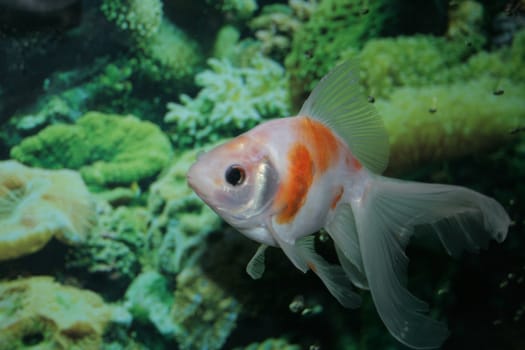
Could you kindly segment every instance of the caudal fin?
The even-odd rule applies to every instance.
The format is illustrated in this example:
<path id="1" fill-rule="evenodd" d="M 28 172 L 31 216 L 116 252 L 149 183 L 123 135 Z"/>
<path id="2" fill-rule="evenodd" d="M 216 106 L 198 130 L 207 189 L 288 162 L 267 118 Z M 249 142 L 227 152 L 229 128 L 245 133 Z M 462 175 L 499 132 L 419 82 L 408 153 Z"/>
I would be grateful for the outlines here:
<path id="1" fill-rule="evenodd" d="M 374 175 L 367 186 L 362 199 L 352 202 L 364 269 L 370 290 L 379 315 L 392 335 L 407 346 L 418 349 L 438 348 L 448 336 L 447 326 L 427 316 L 428 305 L 411 294 L 406 288 L 406 270 L 408 259 L 405 253 L 406 244 L 415 231 L 427 230 L 437 234 L 449 254 L 458 254 L 465 249 L 475 251 L 487 246 L 491 238 L 501 243 L 505 238 L 511 221 L 502 206 L 493 199 L 471 190 L 456 186 L 417 183 L 396 180 Z"/>

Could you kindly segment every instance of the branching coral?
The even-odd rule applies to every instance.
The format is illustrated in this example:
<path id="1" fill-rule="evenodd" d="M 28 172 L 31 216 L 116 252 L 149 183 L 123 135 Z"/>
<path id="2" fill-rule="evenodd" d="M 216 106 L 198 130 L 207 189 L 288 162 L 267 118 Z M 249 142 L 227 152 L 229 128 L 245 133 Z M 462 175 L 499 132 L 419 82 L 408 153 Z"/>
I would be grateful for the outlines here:
<path id="1" fill-rule="evenodd" d="M 89 193 L 84 183 L 78 173 L 68 170 L 55 170 L 32 169 L 13 161 L 0 162 L 0 261 L 11 259 L 35 252 L 41 249 L 53 236 L 67 244 L 77 244 L 85 240 L 93 224 L 94 211 Z"/>
<path id="2" fill-rule="evenodd" d="M 78 120 L 75 125 L 58 124 L 47 127 L 37 135 L 27 138 L 11 150 L 11 156 L 24 163 L 45 168 L 65 168 L 78 169 L 87 184 L 96 187 L 104 187 L 121 184 L 127 184 L 149 178 L 159 173 L 168 162 L 172 154 L 170 142 L 157 126 L 151 123 L 141 121 L 132 116 L 109 115 L 95 112 L 89 112 Z"/>
<path id="3" fill-rule="evenodd" d="M 175 124 L 171 130 L 174 142 L 181 147 L 199 145 L 247 130 L 266 118 L 286 116 L 289 109 L 283 68 L 275 62 L 264 57 L 259 54 L 252 59 L 249 67 L 235 67 L 227 60 L 209 59 L 211 69 L 198 74 L 196 78 L 197 84 L 203 88 L 194 99 L 186 95 L 181 96 L 182 104 L 174 103 L 168 104 L 168 112 L 165 117 L 165 122 Z"/>
<path id="4" fill-rule="evenodd" d="M 105 304 L 99 296 L 92 292 L 58 284 L 50 277 L 32 277 L 17 280 L 0 282 L 0 350 L 45 349 L 55 349 L 59 350 L 74 349 L 99 349 L 102 344 L 103 335 L 109 324 L 113 322 L 128 326 L 131 321 L 131 316 L 122 308 Z"/>

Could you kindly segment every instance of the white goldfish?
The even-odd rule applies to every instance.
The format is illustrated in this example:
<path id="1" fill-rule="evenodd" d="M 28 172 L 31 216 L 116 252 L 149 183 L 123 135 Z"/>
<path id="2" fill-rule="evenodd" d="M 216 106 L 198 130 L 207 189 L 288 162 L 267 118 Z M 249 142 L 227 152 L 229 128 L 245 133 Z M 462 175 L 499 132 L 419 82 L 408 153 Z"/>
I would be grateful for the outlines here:
<path id="1" fill-rule="evenodd" d="M 254 278 L 259 278 L 264 270 L 264 251 L 267 246 L 279 247 L 299 270 L 314 272 L 344 307 L 357 308 L 362 300 L 353 288 L 369 289 L 378 312 L 390 333 L 401 343 L 416 349 L 438 348 L 448 336 L 447 326 L 427 316 L 428 305 L 411 294 L 405 286 L 408 260 L 404 250 L 411 236 L 424 231 L 436 234 L 449 254 L 457 255 L 464 249 L 477 251 L 481 247 L 486 247 L 491 239 L 501 242 L 506 238 L 510 220 L 502 206 L 493 199 L 468 189 L 450 185 L 417 183 L 392 179 L 378 175 L 386 168 L 389 154 L 388 136 L 382 122 L 372 106 L 358 91 L 356 66 L 349 61 L 337 67 L 320 81 L 296 116 L 268 121 L 200 156 L 187 175 L 189 185 L 208 205 L 226 221 L 246 236 L 262 244 L 248 265 L 247 271 Z M 312 234 L 323 228 L 333 239 L 340 265 L 329 265 L 314 249 Z"/>

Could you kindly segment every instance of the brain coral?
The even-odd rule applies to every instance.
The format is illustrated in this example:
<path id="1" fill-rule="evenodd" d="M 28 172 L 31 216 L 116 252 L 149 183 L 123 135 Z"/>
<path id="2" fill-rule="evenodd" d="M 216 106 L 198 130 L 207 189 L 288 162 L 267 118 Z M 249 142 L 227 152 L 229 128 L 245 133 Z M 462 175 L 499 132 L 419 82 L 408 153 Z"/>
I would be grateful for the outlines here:
<path id="1" fill-rule="evenodd" d="M 105 304 L 99 296 L 92 292 L 58 284 L 50 276 L 25 278 L 13 281 L 0 282 L 0 350 L 43 349 L 63 350 L 78 349 L 100 349 L 102 344 L 104 332 L 109 324 L 113 322 L 126 325 L 131 321 L 131 317 L 124 309 Z"/>
<path id="2" fill-rule="evenodd" d="M 104 114 L 96 112 L 89 112 L 79 119 L 75 125 L 56 124 L 45 128 L 39 134 L 25 139 L 11 150 L 11 157 L 23 163 L 46 168 L 63 168 L 78 169 L 86 183 L 94 188 L 107 187 L 114 185 L 127 185 L 131 183 L 152 177 L 162 170 L 171 157 L 172 153 L 171 145 L 168 139 L 157 126 L 149 122 L 142 121 L 132 116 L 124 116 Z"/>
<path id="3" fill-rule="evenodd" d="M 78 173 L 68 170 L 53 170 L 31 169 L 15 161 L 2 161 L 0 165 L 0 261 L 14 258 L 35 252 L 43 247 L 53 236 L 68 244 L 79 243 L 85 239 L 93 222 L 94 211 L 89 193 L 84 183 Z"/>

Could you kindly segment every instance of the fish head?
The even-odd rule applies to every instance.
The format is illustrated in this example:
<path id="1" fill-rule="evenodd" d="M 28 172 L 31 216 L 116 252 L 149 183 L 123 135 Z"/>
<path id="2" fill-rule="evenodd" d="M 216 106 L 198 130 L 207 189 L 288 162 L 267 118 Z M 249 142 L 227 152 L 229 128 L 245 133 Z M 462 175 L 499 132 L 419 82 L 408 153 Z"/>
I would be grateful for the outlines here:
<path id="1" fill-rule="evenodd" d="M 238 230 L 254 240 L 264 244 L 275 245 L 272 236 L 266 226 L 269 211 L 279 184 L 279 175 L 272 159 L 269 147 L 256 139 L 245 135 L 242 135 L 199 156 L 197 161 L 193 164 L 187 174 L 187 180 L 189 185 L 204 202 L 227 222 Z"/>

